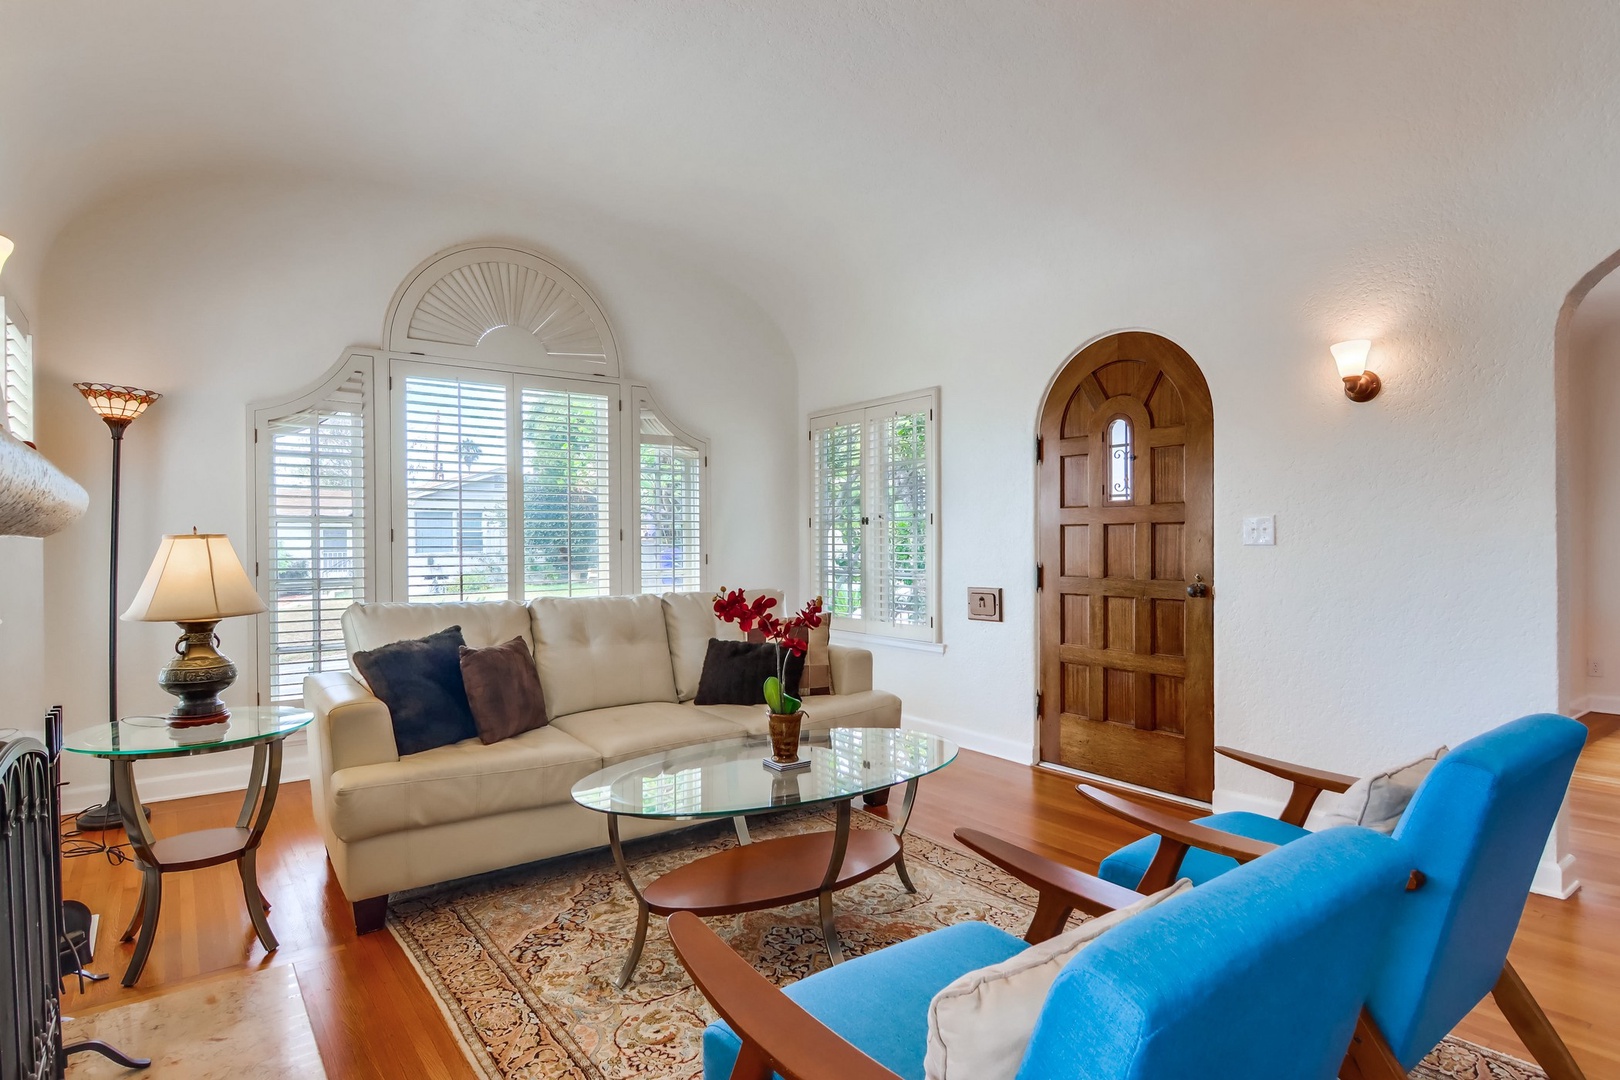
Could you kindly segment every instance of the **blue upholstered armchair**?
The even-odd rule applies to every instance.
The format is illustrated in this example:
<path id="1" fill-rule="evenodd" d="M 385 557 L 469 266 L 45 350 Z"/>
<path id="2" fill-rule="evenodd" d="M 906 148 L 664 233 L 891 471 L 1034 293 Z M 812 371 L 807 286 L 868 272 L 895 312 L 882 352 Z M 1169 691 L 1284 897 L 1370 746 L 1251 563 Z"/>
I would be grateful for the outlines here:
<path id="1" fill-rule="evenodd" d="M 1584 1074 L 1506 957 L 1535 871 L 1585 741 L 1586 727 L 1566 717 L 1545 714 L 1523 717 L 1472 739 L 1440 759 L 1416 792 L 1393 834 L 1420 875 L 1397 920 L 1390 957 L 1380 971 L 1368 1008 L 1374 1030 L 1358 1042 L 1353 1067 L 1367 1080 L 1401 1079 L 1489 992 L 1551 1080 L 1583 1080 Z M 1302 825 L 1319 790 L 1343 791 L 1355 779 L 1228 751 L 1229 755 L 1295 782 L 1284 821 L 1243 812 L 1219 814 L 1190 823 L 1083 784 L 1079 789 L 1087 798 L 1157 834 L 1122 849 L 1102 861 L 1100 877 L 1147 892 L 1184 876 L 1198 884 L 1217 881 L 1243 863 L 1311 835 Z"/>
<path id="2" fill-rule="evenodd" d="M 1330 1080 L 1336 1076 L 1382 962 L 1388 931 L 1405 895 L 1412 865 L 1399 843 L 1366 830 L 1342 828 L 1308 838 L 1197 889 L 1171 898 L 1102 933 L 1065 965 L 1048 992 L 1017 1074 L 1020 1079 L 1149 1080 L 1185 1076 L 1211 1080 Z M 982 922 L 952 926 L 843 963 L 779 991 L 693 916 L 680 912 L 668 920 L 672 941 L 695 982 L 722 1017 L 704 1033 L 704 1080 L 767 1080 L 773 1072 L 789 1080 L 922 1080 L 930 1001 L 938 991 L 970 971 L 1009 959 L 1027 943 Z M 1031 939 L 1062 925 L 1055 914 L 1072 906 L 1097 911 L 1138 895 L 1004 846 L 1024 872 L 1045 872 L 1046 924 L 1031 927 Z"/>

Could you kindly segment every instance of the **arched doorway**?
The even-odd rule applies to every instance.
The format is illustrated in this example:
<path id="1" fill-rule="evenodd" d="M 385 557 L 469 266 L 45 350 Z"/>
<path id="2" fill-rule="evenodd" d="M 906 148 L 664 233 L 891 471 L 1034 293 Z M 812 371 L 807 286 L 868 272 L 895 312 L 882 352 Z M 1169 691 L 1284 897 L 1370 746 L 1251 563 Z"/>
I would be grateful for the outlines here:
<path id="1" fill-rule="evenodd" d="M 1038 449 L 1038 594 L 1042 761 L 1205 802 L 1213 790 L 1213 421 L 1209 388 L 1195 361 L 1173 341 L 1147 332 L 1125 332 L 1097 340 L 1073 356 L 1052 383 L 1041 410 Z"/>

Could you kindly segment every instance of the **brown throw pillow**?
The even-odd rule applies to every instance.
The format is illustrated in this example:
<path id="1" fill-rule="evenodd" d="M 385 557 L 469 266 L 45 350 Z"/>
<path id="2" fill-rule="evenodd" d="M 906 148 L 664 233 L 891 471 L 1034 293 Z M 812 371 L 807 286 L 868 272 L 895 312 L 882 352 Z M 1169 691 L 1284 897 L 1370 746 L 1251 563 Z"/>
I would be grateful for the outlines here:
<path id="1" fill-rule="evenodd" d="M 542 689 L 532 653 L 520 636 L 500 645 L 478 650 L 464 645 L 460 649 L 460 665 L 468 700 L 480 740 L 487 745 L 548 724 Z"/>
<path id="2" fill-rule="evenodd" d="M 800 697 L 829 695 L 834 692 L 830 664 L 830 616 L 824 616 L 819 627 L 799 632 L 807 637 L 808 650 L 804 658 L 804 667 L 800 682 Z"/>
<path id="3" fill-rule="evenodd" d="M 465 644 L 459 624 L 422 638 L 397 642 L 353 654 L 353 662 L 374 693 L 388 707 L 398 753 L 403 756 L 454 743 L 477 734 L 462 678 L 458 650 Z"/>

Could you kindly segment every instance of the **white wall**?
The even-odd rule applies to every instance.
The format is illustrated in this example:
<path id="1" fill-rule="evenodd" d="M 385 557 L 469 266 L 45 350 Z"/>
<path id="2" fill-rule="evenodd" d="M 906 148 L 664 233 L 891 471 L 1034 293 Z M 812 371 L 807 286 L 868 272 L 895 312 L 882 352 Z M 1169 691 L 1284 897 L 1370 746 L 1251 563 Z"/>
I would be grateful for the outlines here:
<path id="1" fill-rule="evenodd" d="M 41 448 L 91 491 L 91 512 L 72 529 L 46 542 L 45 692 L 67 705 L 70 728 L 105 716 L 105 607 L 109 437 L 70 384 L 87 378 L 156 388 L 166 396 L 128 430 L 124 448 L 121 607 L 134 595 L 162 532 L 224 531 L 245 551 L 246 402 L 296 390 L 324 372 L 349 345 L 376 345 L 392 292 L 420 260 L 453 243 L 487 238 L 519 240 L 548 253 L 592 288 L 614 328 L 626 373 L 647 383 L 676 421 L 711 439 L 712 572 L 717 582 L 791 582 L 797 572 L 791 521 L 759 512 L 762 493 L 795 491 L 795 425 L 772 422 L 792 402 L 796 384 L 790 355 L 772 323 L 746 298 L 702 271 L 596 222 L 477 201 L 411 196 L 380 187 L 281 180 L 179 182 L 134 192 L 91 208 L 66 226 L 51 250 L 42 281 L 42 328 L 38 338 Z M 154 683 L 178 630 L 169 625 L 122 623 L 120 696 L 124 713 L 166 709 L 169 700 Z M 237 619 L 220 626 L 224 647 L 243 672 L 227 700 L 251 701 L 256 672 L 249 625 Z M 217 756 L 183 765 L 200 776 L 193 782 L 149 781 L 149 795 L 232 785 Z M 105 772 L 70 761 L 67 806 L 83 805 L 99 797 Z"/>
<path id="2" fill-rule="evenodd" d="M 1571 327 L 1570 372 L 1573 407 L 1571 411 L 1572 463 L 1578 512 L 1573 529 L 1577 605 L 1572 622 L 1572 651 L 1576 669 L 1573 695 L 1574 707 L 1604 712 L 1620 712 L 1620 558 L 1620 427 L 1615 418 L 1620 415 L 1620 279 L 1612 276 L 1599 284 L 1577 310 Z M 1591 660 L 1601 664 L 1602 676 L 1592 677 L 1586 667 Z"/>

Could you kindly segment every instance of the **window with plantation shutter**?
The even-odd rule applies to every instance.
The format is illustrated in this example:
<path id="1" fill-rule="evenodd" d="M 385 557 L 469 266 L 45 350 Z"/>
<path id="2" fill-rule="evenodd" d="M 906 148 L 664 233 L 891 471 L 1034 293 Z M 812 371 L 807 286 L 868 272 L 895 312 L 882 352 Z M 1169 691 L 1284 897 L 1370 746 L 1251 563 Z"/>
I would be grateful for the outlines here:
<path id="1" fill-rule="evenodd" d="M 4 334 L 3 349 L 4 361 L 3 380 L 0 384 L 0 399 L 3 403 L 3 419 L 6 431 L 21 441 L 33 442 L 34 436 L 34 404 L 32 339 L 26 319 L 9 298 L 0 298 L 0 306 L 4 312 Z"/>
<path id="2" fill-rule="evenodd" d="M 810 515 L 812 578 L 839 630 L 939 641 L 937 532 L 938 390 L 811 416 L 810 432 L 812 505 Z"/>
<path id="3" fill-rule="evenodd" d="M 268 604 L 261 697 L 276 703 L 301 702 L 305 675 L 348 666 L 340 621 L 344 609 L 367 596 L 370 541 L 367 476 L 370 357 L 345 369 L 335 381 L 287 413 L 262 410 L 255 415 L 255 445 L 263 501 L 255 564 L 259 591 Z"/>
<path id="4" fill-rule="evenodd" d="M 639 585 L 641 592 L 702 591 L 707 560 L 702 511 L 702 492 L 708 452 L 706 443 L 685 433 L 654 407 L 649 397 L 642 393 L 636 397 L 637 439 L 636 521 L 639 528 Z"/>
<path id="5" fill-rule="evenodd" d="M 610 473 L 614 400 L 607 393 L 555 384 L 522 386 L 521 404 L 524 597 L 605 595 L 610 592 L 612 483 Z"/>

